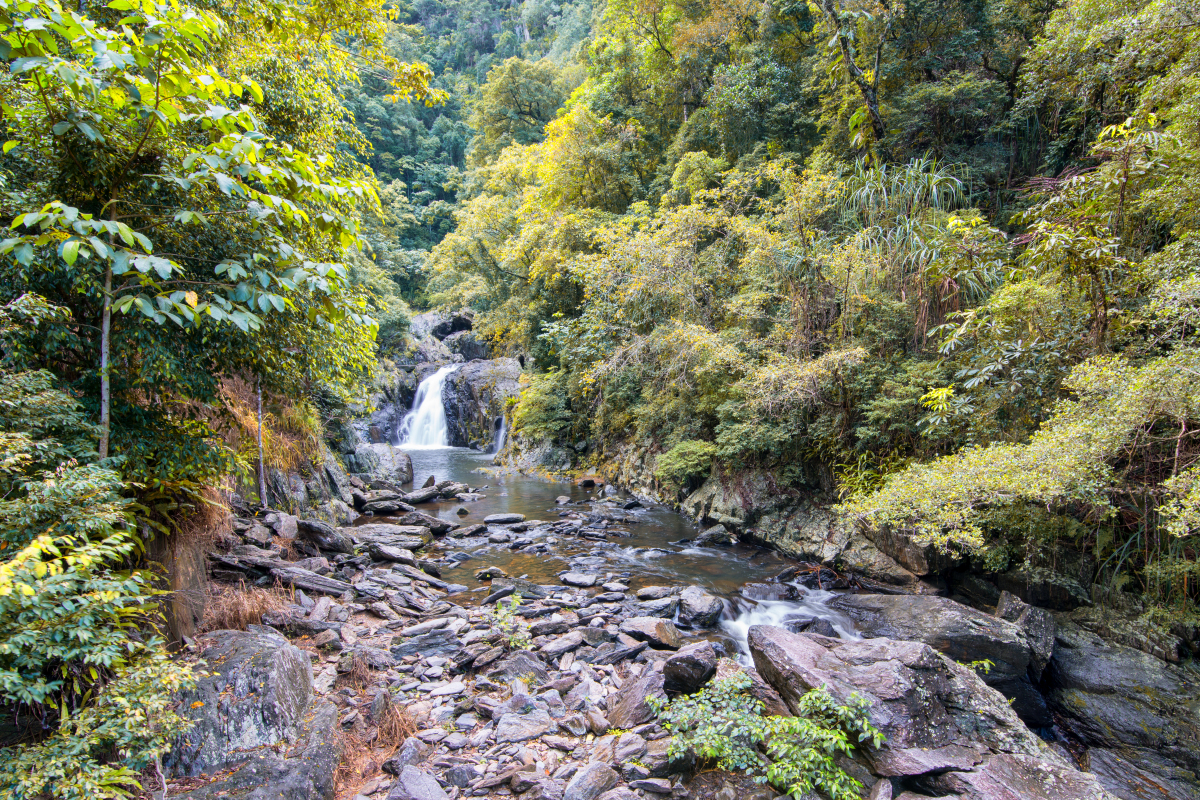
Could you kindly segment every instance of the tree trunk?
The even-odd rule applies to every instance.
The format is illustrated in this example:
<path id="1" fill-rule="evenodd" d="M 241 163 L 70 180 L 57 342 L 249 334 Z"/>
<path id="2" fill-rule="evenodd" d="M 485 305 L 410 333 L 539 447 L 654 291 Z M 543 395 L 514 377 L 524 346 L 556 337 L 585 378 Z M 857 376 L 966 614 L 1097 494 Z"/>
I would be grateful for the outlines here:
<path id="1" fill-rule="evenodd" d="M 100 396 L 100 430 L 99 455 L 101 459 L 107 458 L 109 453 L 110 437 L 110 346 L 111 315 L 112 307 L 112 271 L 110 263 L 105 271 L 102 318 L 101 323 L 101 351 L 100 374 L 101 381 Z"/>
<path id="2" fill-rule="evenodd" d="M 257 380 L 257 433 L 258 459 L 258 477 L 260 504 L 264 507 L 268 506 L 266 486 L 262 427 L 263 429 L 263 422 L 261 376 Z"/>

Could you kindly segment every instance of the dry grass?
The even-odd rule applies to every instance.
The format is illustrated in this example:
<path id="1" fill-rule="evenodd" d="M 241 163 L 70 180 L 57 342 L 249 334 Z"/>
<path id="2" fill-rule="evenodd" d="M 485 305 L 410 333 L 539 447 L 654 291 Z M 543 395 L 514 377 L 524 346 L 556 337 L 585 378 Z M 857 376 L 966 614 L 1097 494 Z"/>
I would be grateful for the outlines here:
<path id="1" fill-rule="evenodd" d="M 351 666 L 349 671 L 340 675 L 338 681 L 343 686 L 351 686 L 360 692 L 373 683 L 377 672 L 372 669 L 365 657 L 355 653 L 351 658 Z"/>
<path id="2" fill-rule="evenodd" d="M 383 762 L 393 755 L 406 738 L 415 734 L 417 727 L 415 722 L 405 709 L 391 704 L 378 724 L 374 739 L 365 741 L 352 731 L 340 732 L 342 755 L 334 775 L 336 796 L 340 798 L 352 798 L 364 783 L 379 773 Z"/>
<path id="3" fill-rule="evenodd" d="M 207 550 L 225 546 L 236 539 L 233 530 L 234 517 L 229 504 L 229 490 L 217 487 L 208 487 L 201 491 L 201 502 L 192 508 L 189 513 L 178 521 L 177 537 L 191 541 L 200 541 Z"/>
<path id="4" fill-rule="evenodd" d="M 305 402 L 295 403 L 287 399 L 264 394 L 263 437 L 264 460 L 267 466 L 290 472 L 314 463 L 320 458 L 323 426 L 319 416 L 311 405 Z M 225 427 L 222 433 L 226 444 L 233 449 L 245 451 L 257 461 L 257 438 L 258 432 L 257 393 L 251 382 L 239 377 L 223 379 L 219 393 L 234 424 Z"/>
<path id="5" fill-rule="evenodd" d="M 278 585 L 267 589 L 247 585 L 243 582 L 237 586 L 210 584 L 210 596 L 200 628 L 202 632 L 227 629 L 244 630 L 251 624 L 260 624 L 264 613 L 282 610 L 290 601 L 289 592 Z"/>

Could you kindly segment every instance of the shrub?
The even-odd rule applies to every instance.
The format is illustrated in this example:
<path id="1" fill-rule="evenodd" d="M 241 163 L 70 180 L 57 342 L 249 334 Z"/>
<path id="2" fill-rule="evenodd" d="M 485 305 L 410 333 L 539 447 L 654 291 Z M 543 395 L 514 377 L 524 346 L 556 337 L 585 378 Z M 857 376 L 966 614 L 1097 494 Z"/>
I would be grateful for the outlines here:
<path id="1" fill-rule="evenodd" d="M 666 484 L 685 490 L 694 482 L 706 477 L 710 470 L 717 449 L 715 445 L 709 442 L 698 440 L 685 440 L 675 445 L 669 450 L 658 457 L 655 468 L 655 477 Z"/>
<path id="2" fill-rule="evenodd" d="M 868 742 L 878 747 L 884 737 L 868 722 L 865 702 L 853 694 L 846 706 L 835 701 L 823 687 L 808 692 L 800 699 L 798 716 L 761 716 L 763 704 L 747 693 L 752 680 L 743 672 L 715 680 L 696 694 L 679 696 L 667 703 L 649 697 L 667 731 L 673 734 L 668 754 L 674 759 L 689 752 L 721 769 L 747 771 L 760 783 L 768 783 L 799 798 L 818 790 L 833 800 L 859 800 L 862 785 L 833 762 L 838 753 L 849 754 L 857 744 Z"/>

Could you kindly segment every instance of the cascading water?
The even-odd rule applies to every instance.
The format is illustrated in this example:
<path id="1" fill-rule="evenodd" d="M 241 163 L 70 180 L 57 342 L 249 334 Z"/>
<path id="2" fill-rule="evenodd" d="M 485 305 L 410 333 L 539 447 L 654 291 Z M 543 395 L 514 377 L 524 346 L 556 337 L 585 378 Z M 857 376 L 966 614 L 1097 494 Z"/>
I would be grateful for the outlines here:
<path id="1" fill-rule="evenodd" d="M 449 446 L 449 434 L 442 397 L 443 387 L 448 376 L 458 369 L 459 365 L 452 364 L 443 367 L 420 383 L 414 399 L 413 407 L 404 418 L 401 423 L 399 434 L 400 446 L 408 448 L 432 448 Z"/>
<path id="2" fill-rule="evenodd" d="M 769 625 L 784 628 L 789 621 L 818 618 L 827 620 L 841 639 L 861 639 L 852 621 L 848 616 L 829 608 L 826 603 L 837 595 L 827 590 L 808 589 L 798 584 L 790 584 L 799 594 L 799 600 L 756 598 L 743 592 L 743 597 L 734 602 L 735 616 L 722 619 L 721 628 L 737 642 L 740 651 L 739 660 L 748 665 L 752 665 L 748 644 L 749 628 L 754 625 Z"/>
<path id="3" fill-rule="evenodd" d="M 498 453 L 503 449 L 507 432 L 507 423 L 505 418 L 501 417 L 498 421 L 498 426 L 495 432 L 495 438 L 491 452 L 494 454 Z"/>

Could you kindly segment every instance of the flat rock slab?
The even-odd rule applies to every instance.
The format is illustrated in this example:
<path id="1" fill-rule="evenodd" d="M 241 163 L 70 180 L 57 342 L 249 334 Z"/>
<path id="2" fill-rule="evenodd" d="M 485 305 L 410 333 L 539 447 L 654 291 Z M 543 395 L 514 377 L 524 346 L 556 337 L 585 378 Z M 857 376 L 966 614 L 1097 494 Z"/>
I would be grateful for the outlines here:
<path id="1" fill-rule="evenodd" d="M 403 768 L 387 796 L 387 800 L 449 800 L 447 793 L 434 778 L 413 766 L 409 765 Z"/>
<path id="2" fill-rule="evenodd" d="M 522 522 L 526 519 L 524 515 L 515 513 L 500 513 L 486 516 L 483 520 L 485 524 L 514 524 Z"/>
<path id="3" fill-rule="evenodd" d="M 569 572 L 560 576 L 560 581 L 566 585 L 583 588 L 595 586 L 599 579 L 597 575 L 585 573 L 573 572 Z"/>
<path id="4" fill-rule="evenodd" d="M 619 627 L 620 631 L 638 640 L 650 642 L 652 646 L 669 649 L 678 649 L 682 643 L 681 635 L 672 622 L 655 617 L 635 617 L 624 620 Z"/>
<path id="5" fill-rule="evenodd" d="M 496 725 L 495 732 L 495 739 L 497 743 L 528 741 L 554 731 L 558 727 L 547 711 L 536 709 L 525 714 L 508 713 L 501 716 Z"/>

